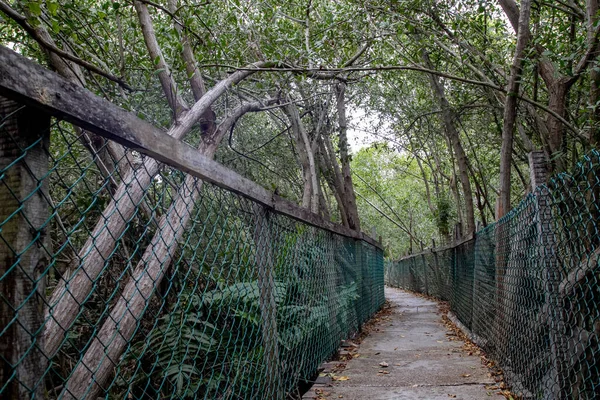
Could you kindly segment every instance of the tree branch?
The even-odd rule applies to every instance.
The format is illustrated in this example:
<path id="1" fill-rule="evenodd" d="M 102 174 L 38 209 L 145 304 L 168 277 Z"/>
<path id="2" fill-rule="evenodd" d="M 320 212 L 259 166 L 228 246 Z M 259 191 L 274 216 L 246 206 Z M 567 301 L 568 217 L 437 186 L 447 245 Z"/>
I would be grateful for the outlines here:
<path id="1" fill-rule="evenodd" d="M 179 94 L 177 89 L 177 85 L 171 74 L 169 67 L 166 62 L 157 40 L 150 14 L 146 5 L 140 1 L 135 1 L 134 6 L 138 16 L 146 46 L 150 57 L 155 66 L 164 93 L 170 106 L 174 113 L 176 119 L 188 108 L 184 101 Z"/>
<path id="2" fill-rule="evenodd" d="M 269 62 L 270 66 L 260 67 L 237 67 L 225 64 L 206 64 L 202 67 L 218 67 L 229 68 L 238 71 L 253 72 L 290 72 L 300 74 L 305 74 L 312 77 L 310 74 L 315 73 L 319 71 L 322 79 L 336 79 L 344 81 L 346 80 L 338 75 L 346 73 L 372 71 L 413 71 L 426 73 L 448 79 L 469 84 L 490 88 L 506 94 L 507 90 L 492 83 L 464 78 L 454 75 L 418 66 L 386 65 L 388 66 L 364 67 L 332 68 L 307 68 L 288 66 L 277 66 Z M 522 95 L 516 95 L 517 98 L 538 108 L 548 113 L 561 122 L 579 138 L 587 141 L 587 138 L 580 131 L 571 125 L 568 121 L 546 106 L 527 97 Z"/>
<path id="3" fill-rule="evenodd" d="M 63 50 L 50 43 L 40 36 L 36 30 L 27 22 L 27 18 L 16 11 L 2 1 L 0 1 L 0 10 L 20 26 L 40 45 L 47 50 L 59 56 L 85 68 L 90 71 L 102 76 L 107 79 L 116 83 L 123 88 L 129 91 L 133 91 L 131 87 L 121 79 L 103 70 L 98 67 Z"/>
<path id="4" fill-rule="evenodd" d="M 183 115 L 175 123 L 167 133 L 176 138 L 181 138 L 190 130 L 195 123 L 197 123 L 204 114 L 219 97 L 228 89 L 241 81 L 247 77 L 261 70 L 261 68 L 268 68 L 274 63 L 266 62 L 259 62 L 250 65 L 233 73 L 228 77 L 220 81 L 215 85 Z"/>
<path id="5" fill-rule="evenodd" d="M 206 93 L 206 88 L 200 70 L 198 69 L 196 60 L 187 34 L 184 30 L 184 25 L 173 16 L 173 19 L 175 27 L 180 36 L 183 47 L 182 51 L 182 55 L 187 73 L 195 100 L 197 101 Z M 177 10 L 176 0 L 169 0 L 169 6 L 173 13 Z"/>

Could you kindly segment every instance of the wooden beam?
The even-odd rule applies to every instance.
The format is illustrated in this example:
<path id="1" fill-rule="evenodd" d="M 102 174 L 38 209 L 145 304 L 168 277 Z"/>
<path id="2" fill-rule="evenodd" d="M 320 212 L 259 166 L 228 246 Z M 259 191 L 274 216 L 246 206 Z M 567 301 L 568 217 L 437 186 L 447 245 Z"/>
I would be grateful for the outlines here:
<path id="1" fill-rule="evenodd" d="M 436 248 L 432 248 L 426 249 L 418 253 L 409 254 L 398 259 L 393 261 L 398 262 L 403 261 L 408 259 L 422 255 L 433 254 L 439 253 L 443 251 L 453 249 L 459 246 L 468 242 L 476 239 L 477 235 L 472 233 L 463 238 L 460 240 L 444 246 Z"/>
<path id="2" fill-rule="evenodd" d="M 36 107 L 57 118 L 67 121 L 84 129 L 114 141 L 130 149 L 137 151 L 189 174 L 262 204 L 279 213 L 320 228 L 345 236 L 362 240 L 382 250 L 381 245 L 375 240 L 364 234 L 326 220 L 320 216 L 302 208 L 293 203 L 278 196 L 254 182 L 202 155 L 194 148 L 169 136 L 165 132 L 121 108 L 66 80 L 57 74 L 5 47 L 0 45 L 0 94 L 26 105 Z"/>

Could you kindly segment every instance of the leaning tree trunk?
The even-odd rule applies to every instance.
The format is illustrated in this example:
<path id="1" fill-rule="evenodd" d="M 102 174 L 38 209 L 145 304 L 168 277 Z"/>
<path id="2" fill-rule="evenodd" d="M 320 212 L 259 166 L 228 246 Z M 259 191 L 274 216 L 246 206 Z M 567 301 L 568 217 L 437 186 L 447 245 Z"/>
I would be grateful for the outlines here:
<path id="1" fill-rule="evenodd" d="M 499 220 L 510 210 L 512 156 L 514 135 L 517 113 L 517 97 L 519 92 L 524 52 L 529 40 L 529 25 L 531 0 L 522 0 L 521 4 L 517 37 L 517 42 L 510 73 L 504 110 L 504 122 L 502 134 L 502 143 L 500 159 L 500 191 L 496 206 L 496 219 Z M 510 234 L 510 224 L 506 222 L 497 224 L 496 231 L 496 257 L 495 261 L 497 306 L 499 311 L 496 315 L 496 325 L 500 340 L 499 347 L 503 351 L 510 347 L 510 336 L 508 330 L 509 324 L 513 322 L 512 317 L 516 311 L 513 293 L 504 286 L 511 252 L 515 250 L 508 239 Z"/>
<path id="2" fill-rule="evenodd" d="M 78 254 L 79 265 L 70 277 L 60 280 L 49 301 L 44 332 L 46 355 L 51 358 L 61 346 L 67 332 L 82 310 L 82 304 L 89 295 L 97 278 L 102 274 L 119 238 L 123 235 L 137 211 L 153 178 L 159 172 L 159 163 L 149 157 L 137 170 L 130 167 L 108 205 L 103 211 L 90 236 Z M 183 138 L 189 131 L 195 122 L 208 112 L 213 102 L 232 85 L 237 83 L 254 72 L 248 71 L 238 71 L 221 81 L 205 94 L 178 123 L 173 125 L 167 134 L 177 139 Z"/>
<path id="3" fill-rule="evenodd" d="M 203 183 L 201 180 L 189 175 L 185 180 L 172 204 L 160 220 L 158 229 L 144 253 L 116 304 L 112 308 L 109 316 L 87 350 L 82 360 L 76 367 L 61 393 L 65 398 L 95 398 L 104 387 L 133 335 L 155 290 L 160 284 L 174 256 L 181 238 L 191 217 Z M 244 103 L 234 110 L 211 137 L 205 137 L 199 147 L 199 153 L 212 159 L 222 139 L 240 117 L 248 112 L 261 110 L 262 102 Z M 265 103 L 270 105 L 275 99 L 269 99 Z"/>
<path id="4" fill-rule="evenodd" d="M 292 130 L 295 136 L 297 150 L 300 156 L 300 161 L 302 165 L 304 184 L 304 191 L 303 195 L 302 206 L 309 209 L 314 213 L 318 213 L 319 209 L 319 185 L 314 154 L 310 139 L 302 122 L 297 108 L 292 102 L 284 107 L 284 111 L 288 118 L 292 126 Z"/>
<path id="5" fill-rule="evenodd" d="M 44 323 L 43 312 L 45 285 L 45 274 L 52 252 L 49 241 L 48 164 L 50 118 L 42 112 L 26 107 L 22 109 L 16 102 L 0 97 L 0 170 L 3 176 L 0 188 L 0 294 L 0 328 L 3 332 L 0 347 L 0 383 L 3 387 L 2 399 L 44 398 L 45 392 L 44 383 L 47 361 L 43 354 L 42 341 L 39 333 Z"/>
<path id="6" fill-rule="evenodd" d="M 529 41 L 529 25 L 531 0 L 522 0 L 520 9 L 519 26 L 517 37 L 517 43 L 513 58 L 504 108 L 504 121 L 502 135 L 502 142 L 500 158 L 500 191 L 497 203 L 496 212 L 496 219 L 503 217 L 510 208 L 511 184 L 511 170 L 514 135 L 517 113 L 517 97 L 519 93 L 522 74 L 523 59 L 526 47 Z"/>
<path id="7" fill-rule="evenodd" d="M 64 399 L 96 398 L 104 389 L 120 358 L 140 323 L 147 305 L 164 276 L 178 247 L 178 242 L 185 232 L 186 227 L 191 217 L 203 183 L 203 182 L 189 174 L 182 185 L 174 202 L 159 222 L 159 227 L 150 244 L 146 249 L 119 299 L 78 365 L 65 385 L 62 394 Z M 208 156 L 213 156 L 217 146 L 205 149 Z"/>
<path id="8" fill-rule="evenodd" d="M 339 136 L 340 159 L 342 167 L 343 182 L 344 192 L 341 196 L 344 202 L 348 223 L 350 228 L 356 230 L 360 230 L 360 224 L 351 170 L 347 136 L 347 120 L 346 115 L 345 92 L 346 86 L 344 82 L 337 85 L 337 102 L 338 122 L 340 131 Z"/>
<path id="9" fill-rule="evenodd" d="M 446 133 L 456 159 L 459 172 L 459 178 L 462 186 L 465 203 L 466 219 L 466 234 L 467 236 L 475 232 L 475 221 L 474 214 L 473 195 L 469 175 L 468 160 L 460 139 L 460 135 L 455 125 L 456 116 L 451 108 L 449 103 L 445 95 L 445 91 L 438 77 L 434 75 L 430 75 L 430 82 L 433 93 L 439 103 L 442 113 L 442 118 Z M 431 62 L 427 53 L 423 50 L 423 58 L 427 66 L 431 67 Z"/>
<path id="10" fill-rule="evenodd" d="M 329 136 L 323 135 L 319 141 L 320 149 L 320 169 L 324 175 L 326 182 L 335 198 L 340 216 L 341 223 L 345 226 L 349 227 L 344 201 L 340 195 L 343 191 L 342 176 L 340 168 L 337 162 Z"/>

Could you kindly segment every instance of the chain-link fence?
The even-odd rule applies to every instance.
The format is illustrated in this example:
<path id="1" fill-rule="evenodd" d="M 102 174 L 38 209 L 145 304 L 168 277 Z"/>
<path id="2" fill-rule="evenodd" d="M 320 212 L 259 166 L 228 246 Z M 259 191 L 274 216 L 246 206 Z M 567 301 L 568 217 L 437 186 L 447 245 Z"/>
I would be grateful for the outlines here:
<path id="1" fill-rule="evenodd" d="M 506 380 L 514 392 L 527 399 L 600 399 L 600 245 L 600 153 L 593 151 L 575 169 L 572 174 L 559 174 L 546 185 L 539 187 L 508 215 L 477 233 L 474 239 L 450 248 L 427 251 L 386 265 L 386 282 L 390 285 L 424 293 L 449 301 L 452 310 L 488 354 L 503 369 Z"/>
<path id="2" fill-rule="evenodd" d="M 278 213 L 247 198 L 185 174 L 136 151 L 128 150 L 66 123 L 46 120 L 22 105 L 2 100 L 0 106 L 0 261 L 0 398 L 255 399 L 295 398 L 300 383 L 312 380 L 320 363 L 336 352 L 341 340 L 350 336 L 383 304 L 383 251 L 368 243 L 325 230 Z"/>

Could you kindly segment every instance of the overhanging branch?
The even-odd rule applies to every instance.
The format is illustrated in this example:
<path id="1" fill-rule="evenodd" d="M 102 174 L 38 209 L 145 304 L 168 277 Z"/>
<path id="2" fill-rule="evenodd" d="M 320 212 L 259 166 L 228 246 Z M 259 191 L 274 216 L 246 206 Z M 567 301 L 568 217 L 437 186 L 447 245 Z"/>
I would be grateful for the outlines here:
<path id="1" fill-rule="evenodd" d="M 0 10 L 20 26 L 38 43 L 47 50 L 56 54 L 87 69 L 88 70 L 106 78 L 107 79 L 116 83 L 123 88 L 132 92 L 132 89 L 125 81 L 101 69 L 95 65 L 79 58 L 59 48 L 43 39 L 27 21 L 26 17 L 20 14 L 2 1 L 0 1 Z"/>

